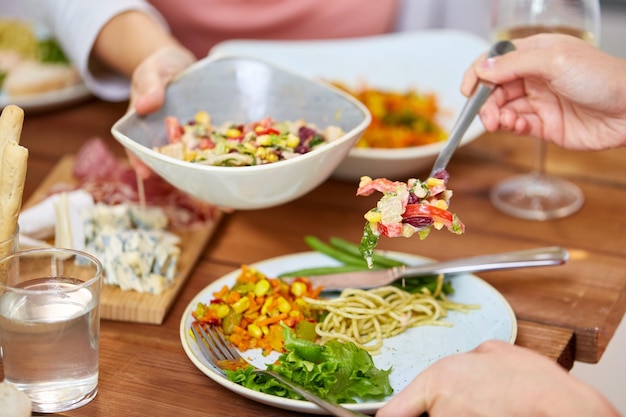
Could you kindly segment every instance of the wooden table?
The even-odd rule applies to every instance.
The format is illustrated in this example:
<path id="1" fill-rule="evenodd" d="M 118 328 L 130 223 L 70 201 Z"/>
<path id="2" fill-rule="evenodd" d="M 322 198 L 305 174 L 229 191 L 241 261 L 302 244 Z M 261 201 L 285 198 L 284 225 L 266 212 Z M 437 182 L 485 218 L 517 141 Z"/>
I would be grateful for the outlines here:
<path id="1" fill-rule="evenodd" d="M 513 174 L 527 172 L 532 161 L 533 141 L 500 134 L 486 134 L 457 152 L 449 167 L 455 210 L 466 224 L 466 234 L 432 233 L 427 240 L 385 239 L 379 247 L 442 260 L 488 253 L 560 244 L 570 250 L 572 260 L 565 266 L 479 274 L 502 293 L 512 305 L 519 322 L 517 344 L 538 351 L 570 370 L 574 360 L 591 363 L 598 362 L 626 310 L 626 177 L 626 149 L 598 152 L 573 152 L 550 147 L 548 171 L 569 178 L 581 187 L 588 201 L 579 212 L 565 219 L 546 222 L 519 220 L 500 213 L 489 203 L 488 192 L 496 182 Z M 84 408 L 60 414 L 66 416 L 216 416 L 227 415 L 250 416 L 263 415 L 290 416 L 298 414 L 252 402 L 223 388 L 202 374 L 186 357 L 179 342 L 178 328 L 183 310 L 194 296 L 213 280 L 245 264 L 272 257 L 307 250 L 302 236 L 312 233 L 324 239 L 334 235 L 353 240 L 359 239 L 363 224 L 362 215 L 374 202 L 374 198 L 354 197 L 356 184 L 329 180 L 314 191 L 294 202 L 266 210 L 234 212 L 226 216 L 164 323 L 158 326 L 106 321 L 101 323 L 100 383 L 98 397 Z M 103 137 L 121 157 L 125 153 L 110 134 L 110 127 L 125 111 L 126 105 L 92 100 L 71 108 L 40 115 L 27 113 L 21 142 L 30 152 L 25 198 L 29 197 L 63 155 L 76 152 L 84 141 L 94 136 Z"/>

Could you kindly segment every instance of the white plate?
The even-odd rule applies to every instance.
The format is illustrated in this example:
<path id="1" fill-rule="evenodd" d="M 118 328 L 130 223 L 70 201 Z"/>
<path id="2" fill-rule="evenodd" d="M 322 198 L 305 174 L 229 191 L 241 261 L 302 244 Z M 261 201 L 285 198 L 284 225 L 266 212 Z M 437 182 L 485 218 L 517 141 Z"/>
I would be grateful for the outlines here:
<path id="1" fill-rule="evenodd" d="M 37 94 L 15 96 L 13 97 L 9 96 L 4 93 L 0 93 L 0 109 L 10 104 L 18 105 L 26 112 L 42 112 L 60 108 L 77 103 L 88 98 L 91 94 L 85 84 L 81 82 L 79 84 L 58 90 Z"/>
<path id="2" fill-rule="evenodd" d="M 471 350 L 484 341 L 496 339 L 514 343 L 517 333 L 517 325 L 513 310 L 500 293 L 482 279 L 470 274 L 462 274 L 453 278 L 452 284 L 455 291 L 450 297 L 453 301 L 469 304 L 479 304 L 481 308 L 467 313 L 451 312 L 445 320 L 452 323 L 453 327 L 429 326 L 412 328 L 397 336 L 385 340 L 381 354 L 372 356 L 376 366 L 382 369 L 392 368 L 390 381 L 395 393 L 406 387 L 415 376 L 435 361 L 445 356 Z M 324 413 L 317 406 L 309 402 L 278 397 L 245 388 L 228 380 L 205 359 L 190 336 L 189 330 L 193 321 L 191 314 L 199 302 L 208 303 L 213 297 L 213 293 L 225 285 L 232 286 L 240 272 L 238 269 L 216 280 L 200 292 L 190 303 L 183 314 L 180 326 L 180 338 L 185 352 L 195 366 L 216 382 L 230 390 L 252 400 L 284 409 L 309 413 Z M 283 272 L 303 268 L 333 265 L 335 261 L 318 252 L 306 252 L 269 259 L 253 265 L 269 277 L 274 277 Z M 259 350 L 245 352 L 244 357 L 257 367 L 264 367 L 279 355 L 262 356 Z M 373 413 L 387 402 L 383 401 L 346 404 L 347 408 L 367 413 Z M 419 264 L 431 261 L 429 259 L 396 252 L 382 252 L 408 264 Z"/>
<path id="3" fill-rule="evenodd" d="M 356 88 L 362 83 L 373 88 L 404 91 L 413 88 L 422 93 L 433 93 L 437 96 L 441 110 L 440 124 L 449 132 L 467 99 L 460 92 L 461 82 L 465 71 L 480 54 L 488 50 L 489 44 L 486 40 L 472 33 L 447 29 L 434 29 L 337 40 L 303 41 L 279 41 L 233 40 L 223 42 L 212 48 L 211 55 L 239 55 L 250 56 L 266 60 L 309 77 L 341 82 Z M 423 169 L 430 167 L 444 143 L 398 149 L 353 149 L 333 175 L 337 178 L 358 181 L 361 175 L 403 180 Z M 470 126 L 460 145 L 469 143 L 485 131 L 477 118 Z"/>

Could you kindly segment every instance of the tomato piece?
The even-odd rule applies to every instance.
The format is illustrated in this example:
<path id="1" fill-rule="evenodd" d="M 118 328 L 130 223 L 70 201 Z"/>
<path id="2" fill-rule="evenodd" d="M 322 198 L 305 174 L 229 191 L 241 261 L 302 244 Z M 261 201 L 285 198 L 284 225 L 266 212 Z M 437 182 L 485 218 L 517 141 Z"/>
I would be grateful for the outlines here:
<path id="1" fill-rule="evenodd" d="M 397 237 L 402 236 L 402 231 L 403 227 L 402 223 L 395 223 L 386 225 L 381 223 L 377 223 L 377 229 L 379 233 L 383 236 L 388 237 Z"/>
<path id="2" fill-rule="evenodd" d="M 406 207 L 404 212 L 402 216 L 403 218 L 418 217 L 431 217 L 434 221 L 442 223 L 447 227 L 451 227 L 453 223 L 453 215 L 450 211 L 436 207 L 436 206 L 425 204 L 410 204 L 406 206 Z"/>
<path id="3" fill-rule="evenodd" d="M 177 143 L 181 141 L 184 133 L 184 127 L 179 123 L 177 119 L 171 118 L 172 119 L 166 120 L 168 136 L 168 140 L 172 143 Z"/>
<path id="4" fill-rule="evenodd" d="M 443 192 L 447 189 L 445 184 L 440 184 L 442 185 L 438 185 L 430 187 L 429 188 L 430 197 L 435 196 Z"/>
<path id="5" fill-rule="evenodd" d="M 209 139 L 208 138 L 204 138 L 200 141 L 199 148 L 202 149 L 211 149 L 215 148 L 215 143 Z"/>
<path id="6" fill-rule="evenodd" d="M 402 187 L 406 188 L 406 184 L 402 182 L 397 181 L 393 181 L 383 178 L 380 178 L 365 182 L 362 179 L 363 184 L 358 187 L 356 194 L 358 196 L 367 196 L 371 194 L 376 191 L 383 193 L 392 193 L 397 191 L 398 187 Z"/>
<path id="7" fill-rule="evenodd" d="M 265 128 L 267 129 L 263 129 L 255 130 L 255 131 L 257 135 L 272 134 L 276 135 L 280 134 L 280 131 L 276 129 L 272 128 Z"/>
<path id="8" fill-rule="evenodd" d="M 177 118 L 172 116 L 167 116 L 165 119 L 166 130 L 169 143 L 179 143 L 182 139 L 184 132 L 184 128 L 179 122 Z"/>

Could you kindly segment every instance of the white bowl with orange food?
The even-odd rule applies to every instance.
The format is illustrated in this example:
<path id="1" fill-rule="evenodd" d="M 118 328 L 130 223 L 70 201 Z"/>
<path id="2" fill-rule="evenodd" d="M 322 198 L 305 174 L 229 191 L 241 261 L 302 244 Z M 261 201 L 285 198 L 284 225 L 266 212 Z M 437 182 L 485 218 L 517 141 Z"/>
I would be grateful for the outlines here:
<path id="1" fill-rule="evenodd" d="M 459 91 L 464 72 L 475 59 L 489 48 L 488 41 L 471 33 L 455 30 L 435 29 L 339 40 L 299 41 L 278 41 L 232 40 L 216 45 L 210 53 L 215 56 L 234 54 L 259 57 L 293 70 L 308 77 L 345 85 L 352 90 L 366 88 L 383 92 L 403 94 L 413 90 L 423 98 L 433 99 L 438 111 L 432 118 L 446 133 L 450 131 L 466 100 Z M 382 177 L 402 181 L 412 177 L 425 177 L 444 144 L 445 137 L 438 142 L 392 148 L 388 147 L 354 147 L 333 173 L 334 178 L 356 182 L 364 175 L 374 178 Z M 465 146 L 485 132 L 479 120 L 475 120 L 465 134 L 460 146 Z M 376 109 L 370 108 L 373 115 L 373 128 L 377 118 Z M 367 130 L 362 137 L 369 135 Z"/>
<path id="2" fill-rule="evenodd" d="M 199 61 L 182 73 L 167 87 L 163 108 L 147 116 L 140 116 L 131 110 L 112 126 L 113 137 L 156 173 L 177 188 L 195 197 L 221 207 L 235 209 L 262 209 L 289 202 L 309 192 L 327 179 L 346 156 L 371 121 L 371 116 L 363 104 L 343 91 L 256 58 L 231 56 L 227 57 L 209 57 Z M 282 131 L 301 126 L 302 122 L 324 133 L 325 142 L 303 150 L 293 150 L 287 145 L 293 138 L 293 133 Z M 209 118 L 210 125 L 211 135 L 192 133 Z M 267 142 L 261 159 L 261 150 L 253 147 Z M 236 164 L 252 154 L 249 164 Z M 272 151 L 278 152 L 273 159 L 265 157 Z M 257 134 L 255 140 L 249 140 L 248 134 Z M 260 124 L 264 127 L 262 135 L 257 129 Z M 268 124 L 268 117 L 278 124 Z M 169 130 L 185 131 L 179 135 Z"/>

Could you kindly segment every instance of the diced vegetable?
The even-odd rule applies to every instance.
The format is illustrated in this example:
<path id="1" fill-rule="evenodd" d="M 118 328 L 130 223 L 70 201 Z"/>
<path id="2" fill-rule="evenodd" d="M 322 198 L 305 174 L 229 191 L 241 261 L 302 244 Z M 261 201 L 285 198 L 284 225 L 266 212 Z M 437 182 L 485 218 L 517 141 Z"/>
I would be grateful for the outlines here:
<path id="1" fill-rule="evenodd" d="M 219 325 L 226 337 L 242 351 L 254 348 L 261 348 L 267 354 L 273 351 L 284 352 L 283 334 L 281 324 L 301 331 L 309 339 L 310 331 L 301 323 L 306 322 L 317 323 L 317 313 L 313 313 L 302 297 L 317 298 L 322 288 L 315 288 L 307 278 L 299 278 L 288 284 L 276 278 L 269 278 L 255 268 L 244 265 L 232 289 L 226 286 L 214 293 L 214 297 L 209 304 L 199 303 L 193 314 L 196 321 L 193 325 Z"/>
<path id="2" fill-rule="evenodd" d="M 445 227 L 450 231 L 456 234 L 464 234 L 464 225 L 457 217 L 448 210 L 450 199 L 453 193 L 446 188 L 448 174 L 443 170 L 432 177 L 423 182 L 417 179 L 411 178 L 406 183 L 382 178 L 374 179 L 366 176 L 362 177 L 356 195 L 361 196 L 368 196 L 377 191 L 383 194 L 376 206 L 363 215 L 366 220 L 360 246 L 360 250 L 369 267 L 373 268 L 373 250 L 377 245 L 379 236 L 392 237 L 410 237 L 417 233 L 420 239 L 425 239 L 432 228 L 439 229 Z"/>
<path id="3" fill-rule="evenodd" d="M 419 92 L 415 89 L 400 91 L 385 90 L 366 87 L 353 89 L 339 83 L 334 84 L 350 93 L 367 107 L 372 116 L 372 121 L 357 143 L 356 147 L 369 148 L 400 148 L 418 146 L 434 143 L 445 140 L 448 135 L 438 121 L 440 111 L 437 98 L 434 94 Z"/>
<path id="4" fill-rule="evenodd" d="M 199 111 L 192 120 L 185 123 L 172 115 L 165 118 L 165 128 L 169 144 L 154 149 L 159 152 L 172 157 L 190 162 L 216 166 L 249 166 L 266 164 L 288 159 L 312 151 L 344 134 L 341 128 L 334 126 L 328 126 L 322 132 L 314 125 L 303 120 L 278 122 L 269 117 L 249 123 L 236 123 L 228 122 L 218 126 L 214 125 L 210 115 L 205 111 Z"/>

